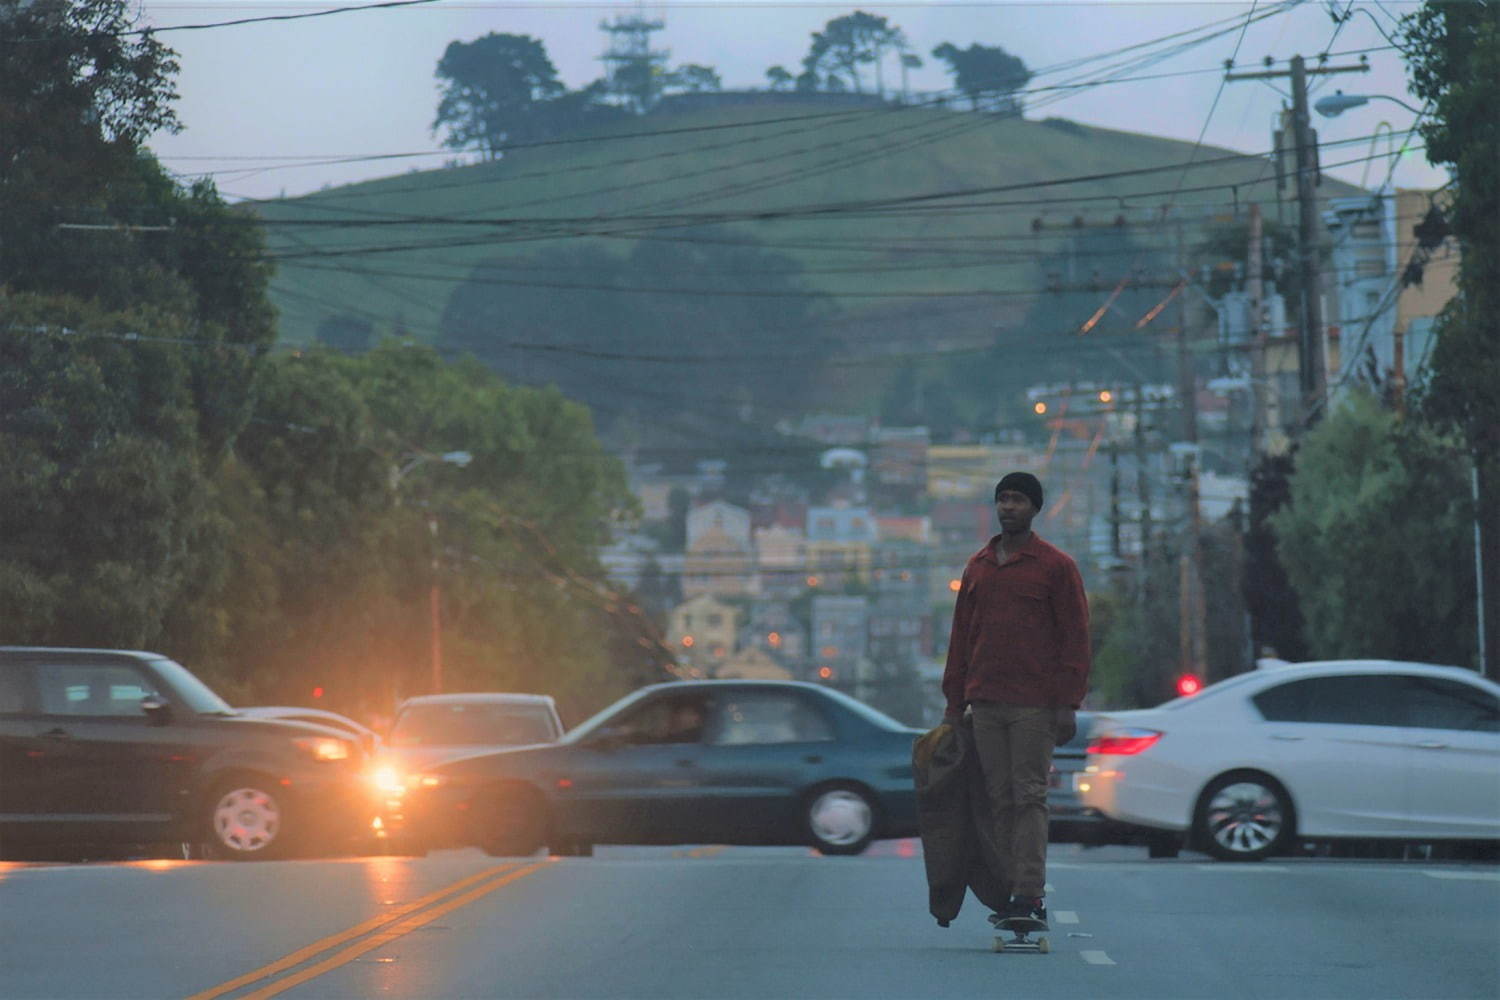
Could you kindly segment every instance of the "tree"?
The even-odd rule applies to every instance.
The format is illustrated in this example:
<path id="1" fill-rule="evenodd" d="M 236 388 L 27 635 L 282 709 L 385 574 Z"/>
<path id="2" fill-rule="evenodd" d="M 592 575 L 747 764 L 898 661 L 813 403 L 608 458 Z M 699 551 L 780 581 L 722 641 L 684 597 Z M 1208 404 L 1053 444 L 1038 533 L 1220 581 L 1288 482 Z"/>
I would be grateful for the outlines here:
<path id="1" fill-rule="evenodd" d="M 134 36 L 128 5 L 118 1 L 22 4 L 0 0 L 0 203 L 0 271 L 7 288 L 0 301 L 0 506 L 0 588 L 10 634 L 17 639 L 138 646 L 172 641 L 173 607 L 212 568 L 221 553 L 209 542 L 216 519 L 213 478 L 248 416 L 259 356 L 274 336 L 261 231 L 247 212 L 225 206 L 210 182 L 182 189 L 140 144 L 155 130 L 175 130 L 174 54 L 146 34 Z M 83 233 L 64 224 L 99 226 Z"/>
<path id="2" fill-rule="evenodd" d="M 1500 142 L 1500 120 L 1494 111 L 1500 102 L 1500 3 L 1490 0 L 1428 3 L 1402 21 L 1412 92 L 1431 104 L 1432 112 L 1421 125 L 1430 163 L 1450 166 L 1454 179 L 1446 217 L 1461 252 L 1457 294 L 1439 318 L 1426 384 L 1417 392 L 1417 409 L 1423 418 L 1456 431 L 1465 444 L 1479 498 L 1478 530 L 1483 579 L 1486 674 L 1500 678 L 1500 521 L 1492 513 L 1500 509 L 1500 352 L 1494 318 L 1500 314 Z"/>
<path id="3" fill-rule="evenodd" d="M 677 68 L 667 75 L 664 88 L 690 93 L 714 92 L 722 90 L 722 82 L 717 71 L 710 67 L 693 64 L 687 64 Z"/>
<path id="4" fill-rule="evenodd" d="M 164 616 L 185 582 L 192 553 L 184 543 L 203 508 L 202 476 L 187 358 L 175 341 L 189 339 L 185 320 L 146 313 L 111 313 L 72 299 L 16 294 L 0 298 L 0 608 L 4 606 L 7 638 L 22 642 L 144 648 L 162 639 Z M 130 339 L 144 329 L 147 339 Z"/>
<path id="5" fill-rule="evenodd" d="M 885 53 L 898 47 L 904 40 L 900 29 L 890 24 L 886 18 L 855 10 L 852 14 L 830 20 L 821 32 L 814 32 L 809 51 L 803 62 L 805 71 L 815 77 L 822 76 L 828 89 L 834 89 L 833 81 L 839 78 L 857 93 L 863 93 L 860 67 L 874 63 L 877 70 L 877 92 L 883 96 L 883 81 L 880 77 L 881 61 Z"/>
<path id="6" fill-rule="evenodd" d="M 956 87 L 968 97 L 974 110 L 978 110 L 987 100 L 993 109 L 1019 115 L 1022 109 L 1021 102 L 1015 95 L 1030 81 L 1032 75 L 1020 58 L 1010 55 L 1002 47 L 972 44 L 966 49 L 960 49 L 946 41 L 932 50 L 934 57 L 947 63 Z"/>
<path id="7" fill-rule="evenodd" d="M 1464 464 L 1454 444 L 1420 423 L 1403 423 L 1370 393 L 1358 391 L 1302 439 L 1290 483 L 1290 503 L 1269 518 L 1278 538 L 1278 555 L 1299 598 L 1310 655 L 1319 658 L 1381 657 L 1469 665 L 1475 662 L 1473 576 L 1463 571 L 1469 555 L 1473 516 Z M 1420 543 L 1394 544 L 1392 535 L 1410 535 L 1414 528 Z"/>
<path id="8" fill-rule="evenodd" d="M 522 141 L 542 134 L 542 123 L 537 113 L 539 103 L 565 92 L 542 43 L 531 36 L 490 33 L 470 43 L 450 42 L 434 73 L 443 83 L 443 93 L 432 128 L 435 133 L 444 125 L 449 130 L 442 144 L 458 150 L 479 145 L 489 159 L 498 159 L 506 142 Z"/>
<path id="9" fill-rule="evenodd" d="M 903 50 L 900 56 L 901 76 L 901 98 L 903 102 L 909 100 L 909 71 L 921 68 L 924 64 L 922 59 L 916 54 Z"/>
<path id="10" fill-rule="evenodd" d="M 765 75 L 772 91 L 786 91 L 792 89 L 795 82 L 794 76 L 779 64 L 766 69 Z"/>

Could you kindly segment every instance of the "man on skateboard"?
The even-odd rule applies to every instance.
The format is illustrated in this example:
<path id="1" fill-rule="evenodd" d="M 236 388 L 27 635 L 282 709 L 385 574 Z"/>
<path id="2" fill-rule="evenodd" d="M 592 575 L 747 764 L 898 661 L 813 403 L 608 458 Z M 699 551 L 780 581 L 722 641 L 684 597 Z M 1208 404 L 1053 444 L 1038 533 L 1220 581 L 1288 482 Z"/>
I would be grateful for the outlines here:
<path id="1" fill-rule="evenodd" d="M 1090 659 L 1088 608 L 1081 577 L 1073 559 L 1032 532 L 1032 521 L 1043 505 L 1042 485 L 1032 473 L 1012 472 L 1000 480 L 995 489 L 995 508 L 1001 531 L 967 561 L 956 603 L 942 688 L 947 704 L 944 721 L 957 724 L 967 706 L 971 714 L 976 748 L 994 816 L 997 846 L 1011 885 L 1009 903 L 998 919 L 1031 918 L 1045 923 L 1045 860 L 1048 835 L 1047 788 L 1053 748 L 1070 740 L 1076 731 L 1076 713 L 1087 690 Z"/>

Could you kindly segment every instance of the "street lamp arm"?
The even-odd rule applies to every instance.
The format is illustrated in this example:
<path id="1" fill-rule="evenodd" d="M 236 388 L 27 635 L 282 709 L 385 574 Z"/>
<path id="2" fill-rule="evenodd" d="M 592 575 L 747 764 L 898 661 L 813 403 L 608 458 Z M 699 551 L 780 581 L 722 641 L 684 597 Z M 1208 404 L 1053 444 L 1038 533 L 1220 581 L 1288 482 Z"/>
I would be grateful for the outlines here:
<path id="1" fill-rule="evenodd" d="M 1315 102 L 1314 107 L 1317 112 L 1325 117 L 1336 117 L 1345 111 L 1365 104 L 1372 100 L 1385 100 L 1396 104 L 1416 115 L 1422 115 L 1423 111 L 1389 95 L 1379 94 L 1366 95 L 1346 94 L 1340 90 L 1331 95 L 1326 96 Z"/>

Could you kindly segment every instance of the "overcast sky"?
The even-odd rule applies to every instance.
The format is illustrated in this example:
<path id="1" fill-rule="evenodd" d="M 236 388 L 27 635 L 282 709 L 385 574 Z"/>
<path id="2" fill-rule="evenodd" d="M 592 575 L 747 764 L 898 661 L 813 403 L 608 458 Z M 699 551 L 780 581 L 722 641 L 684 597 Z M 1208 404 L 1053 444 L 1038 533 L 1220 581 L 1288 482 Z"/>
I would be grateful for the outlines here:
<path id="1" fill-rule="evenodd" d="M 326 186 L 438 166 L 453 155 L 430 130 L 439 94 L 433 71 L 447 44 L 495 32 L 532 35 L 542 41 L 566 85 L 579 88 L 601 75 L 606 38 L 598 27 L 605 18 L 641 10 L 667 25 L 654 41 L 672 54 L 668 64 L 698 63 L 717 68 L 727 89 L 764 88 L 766 68 L 777 64 L 797 73 L 812 31 L 856 8 L 885 16 L 903 30 L 927 65 L 911 74 L 912 90 L 937 91 L 951 84 L 930 49 L 941 43 L 1001 45 L 1034 70 L 1278 6 L 1274 3 L 990 2 L 823 3 L 710 0 L 661 5 L 545 0 L 438 0 L 421 6 L 336 13 L 315 18 L 193 30 L 164 31 L 158 37 L 180 54 L 181 135 L 157 137 L 152 146 L 168 167 L 184 177 L 210 173 L 229 199 L 302 194 Z M 1260 82 L 1221 83 L 1216 69 L 1238 49 L 1237 68 L 1253 71 L 1263 58 L 1338 52 L 1331 65 L 1355 64 L 1366 49 L 1372 71 L 1316 80 L 1315 98 L 1335 91 L 1388 96 L 1411 104 L 1404 64 L 1380 32 L 1393 33 L 1392 16 L 1411 11 L 1413 2 L 1353 3 L 1343 0 L 1307 0 L 1302 5 L 1138 72 L 1155 74 L 1204 69 L 1202 74 L 1102 86 L 1048 99 L 1034 114 L 1194 141 L 1207 124 L 1205 143 L 1242 151 L 1264 151 L 1286 87 Z M 1325 152 L 1324 163 L 1382 153 L 1368 169 L 1368 184 L 1384 181 L 1393 151 L 1415 117 L 1392 100 L 1378 100 L 1331 120 L 1314 117 L 1322 142 L 1380 136 Z M 320 11 L 358 3 L 303 4 L 286 0 L 144 0 L 143 23 L 157 28 Z M 1393 175 L 1398 187 L 1432 187 L 1447 180 L 1419 151 L 1402 156 Z M 336 164 L 306 162 L 396 153 L 431 153 L 410 159 Z M 1088 70 L 1039 75 L 1032 86 L 1080 79 Z M 1330 171 L 1356 184 L 1366 175 L 1364 164 Z M 1329 11 L 1353 10 L 1353 17 L 1337 29 Z M 886 73 L 887 86 L 900 77 L 894 67 Z M 1398 134 L 1392 144 L 1383 121 Z"/>

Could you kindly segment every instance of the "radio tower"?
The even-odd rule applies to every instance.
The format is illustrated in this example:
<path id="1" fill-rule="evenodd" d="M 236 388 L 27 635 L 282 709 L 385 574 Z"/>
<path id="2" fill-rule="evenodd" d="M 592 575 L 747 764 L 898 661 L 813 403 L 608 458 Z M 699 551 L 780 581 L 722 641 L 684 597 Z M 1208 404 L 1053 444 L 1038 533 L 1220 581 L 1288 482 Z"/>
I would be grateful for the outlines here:
<path id="1" fill-rule="evenodd" d="M 600 28 L 610 36 L 609 48 L 601 57 L 607 68 L 606 83 L 608 92 L 616 97 L 622 105 L 636 113 L 644 113 L 654 106 L 661 93 L 665 65 L 670 53 L 665 50 L 652 50 L 651 33 L 664 29 L 665 23 L 660 20 L 648 20 L 642 10 L 632 15 L 623 15 L 601 22 Z"/>

